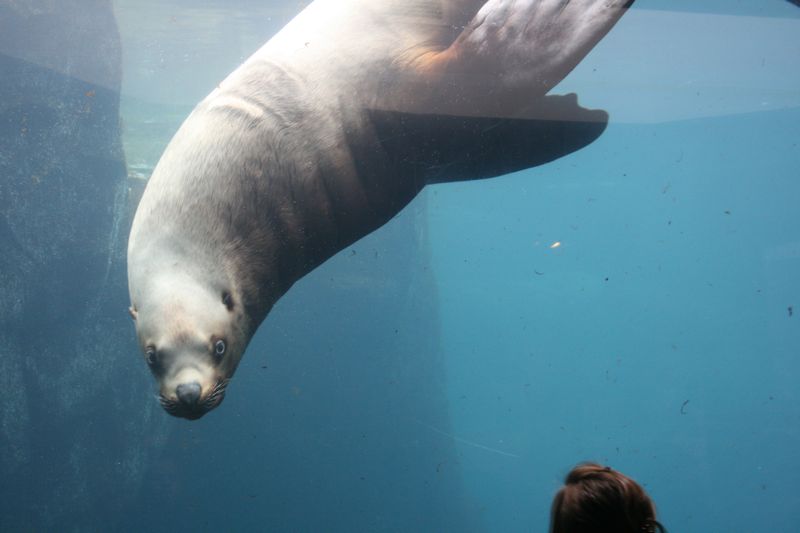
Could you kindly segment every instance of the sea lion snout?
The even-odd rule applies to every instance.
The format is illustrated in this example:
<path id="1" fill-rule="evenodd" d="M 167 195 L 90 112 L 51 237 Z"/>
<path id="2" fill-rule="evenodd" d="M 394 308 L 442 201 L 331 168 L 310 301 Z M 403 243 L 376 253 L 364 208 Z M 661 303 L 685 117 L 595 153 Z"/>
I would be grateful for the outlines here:
<path id="1" fill-rule="evenodd" d="M 208 405 L 208 402 L 201 400 L 202 394 L 202 386 L 196 381 L 189 381 L 178 385 L 175 389 L 175 393 L 174 397 L 169 397 L 162 394 L 159 399 L 161 404 L 165 411 L 171 415 L 192 420 L 198 419 L 208 412 L 213 406 Z"/>
<path id="2" fill-rule="evenodd" d="M 219 378 L 215 385 L 204 392 L 202 385 L 198 381 L 191 379 L 183 380 L 174 388 L 174 395 L 162 393 L 159 397 L 159 402 L 168 413 L 174 416 L 194 420 L 200 418 L 218 406 L 224 398 L 229 379 Z"/>
<path id="3" fill-rule="evenodd" d="M 176 395 L 180 403 L 189 408 L 196 408 L 201 392 L 201 385 L 195 381 L 187 383 L 183 383 L 177 386 L 176 391 Z"/>

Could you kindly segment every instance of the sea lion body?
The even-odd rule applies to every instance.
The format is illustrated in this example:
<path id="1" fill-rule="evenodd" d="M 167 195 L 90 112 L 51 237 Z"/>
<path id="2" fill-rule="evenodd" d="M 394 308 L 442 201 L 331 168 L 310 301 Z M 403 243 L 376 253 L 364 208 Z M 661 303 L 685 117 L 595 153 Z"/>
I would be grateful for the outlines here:
<path id="1" fill-rule="evenodd" d="M 142 351 L 160 385 L 161 402 L 170 414 L 194 419 L 218 405 L 250 339 L 273 305 L 297 280 L 344 247 L 386 223 L 429 182 L 491 177 L 549 161 L 587 145 L 604 130 L 606 114 L 579 108 L 574 97 L 545 96 L 614 24 L 630 1 L 559 1 L 317 0 L 227 78 L 195 108 L 169 144 L 148 183 L 132 225 L 128 251 L 131 310 Z"/>

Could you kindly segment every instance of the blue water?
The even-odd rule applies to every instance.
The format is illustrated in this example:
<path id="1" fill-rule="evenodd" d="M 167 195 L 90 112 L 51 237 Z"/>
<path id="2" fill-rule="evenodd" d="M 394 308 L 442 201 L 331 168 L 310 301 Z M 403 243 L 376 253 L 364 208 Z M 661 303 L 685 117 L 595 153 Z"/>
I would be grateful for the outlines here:
<path id="1" fill-rule="evenodd" d="M 797 168 L 800 112 L 795 110 L 653 125 L 613 125 L 601 140 L 572 158 L 483 187 L 476 183 L 428 191 L 434 262 L 442 305 L 443 346 L 447 356 L 448 390 L 455 434 L 518 458 L 459 443 L 467 482 L 486 502 L 497 530 L 531 530 L 546 519 L 547 499 L 570 464 L 582 458 L 606 462 L 646 482 L 666 521 L 674 531 L 790 531 L 800 515 L 794 482 L 799 466 L 795 451 L 798 439 L 797 348 L 800 330 L 788 310 L 800 297 L 797 275 L 800 259 Z M 617 146 L 626 154 L 606 157 Z"/>
<path id="2" fill-rule="evenodd" d="M 800 518 L 798 442 L 798 322 L 792 314 L 800 297 L 800 214 L 796 208 L 800 190 L 800 35 L 796 8 L 782 2 L 693 3 L 698 13 L 646 11 L 667 4 L 642 2 L 563 85 L 578 91 L 585 106 L 611 98 L 612 121 L 606 133 L 587 149 L 549 165 L 490 182 L 431 187 L 427 192 L 433 256 L 439 290 L 451 414 L 467 488 L 484 505 L 489 531 L 535 531 L 546 525 L 549 499 L 570 466 L 579 460 L 594 460 L 614 466 L 642 481 L 655 500 L 662 520 L 671 531 L 794 531 Z"/>
<path id="3" fill-rule="evenodd" d="M 608 109 L 612 119 L 605 133 L 587 148 L 544 166 L 492 180 L 430 186 L 392 222 L 346 250 L 298 283 L 273 311 L 250 346 L 222 407 L 197 422 L 171 419 L 159 409 L 124 312 L 128 300 L 118 257 L 99 258 L 105 301 L 76 316 L 36 303 L 62 321 L 53 327 L 36 322 L 43 313 L 16 303 L 0 319 L 24 307 L 14 330 L 0 331 L 4 404 L 0 412 L 0 444 L 11 450 L 0 460 L 0 529 L 59 531 L 546 531 L 550 501 L 569 468 L 583 459 L 603 462 L 638 479 L 655 499 L 660 519 L 671 532 L 795 532 L 800 522 L 800 428 L 800 210 L 800 8 L 784 0 L 638 0 L 632 11 L 554 92 L 576 91 L 583 106 Z M 167 2 L 119 0 L 114 5 L 121 42 L 123 140 L 132 197 L 190 107 L 303 6 L 303 2 Z M 51 268 L 52 282 L 86 295 L 69 268 Z M 25 262 L 52 253 L 55 243 L 24 253 Z M 5 262 L 18 257 L 0 224 Z M 44 221 L 58 201 L 45 200 L 39 208 Z M 18 348 L 38 336 L 35 349 Z"/>

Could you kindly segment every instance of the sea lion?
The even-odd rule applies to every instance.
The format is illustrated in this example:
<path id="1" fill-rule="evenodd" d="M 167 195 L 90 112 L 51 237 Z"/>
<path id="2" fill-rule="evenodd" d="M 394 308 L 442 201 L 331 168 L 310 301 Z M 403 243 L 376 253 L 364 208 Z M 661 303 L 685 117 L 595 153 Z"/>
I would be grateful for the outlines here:
<path id="1" fill-rule="evenodd" d="M 133 221 L 128 248 L 130 310 L 145 359 L 160 385 L 160 401 L 168 413 L 194 420 L 218 405 L 253 333 L 276 302 L 293 283 L 341 249 L 374 230 L 396 215 L 427 183 L 491 177 L 545 163 L 589 144 L 605 129 L 607 114 L 580 108 L 574 95 L 546 96 L 613 26 L 633 0 L 316 0 L 238 68 L 193 110 L 167 147 L 147 185 Z"/>

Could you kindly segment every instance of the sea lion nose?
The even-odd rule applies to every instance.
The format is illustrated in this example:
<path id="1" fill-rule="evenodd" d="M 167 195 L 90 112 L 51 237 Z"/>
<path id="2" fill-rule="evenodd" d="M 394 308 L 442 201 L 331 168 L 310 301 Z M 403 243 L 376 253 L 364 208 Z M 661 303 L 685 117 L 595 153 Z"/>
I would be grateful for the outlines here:
<path id="1" fill-rule="evenodd" d="M 178 385 L 176 389 L 176 394 L 180 402 L 187 407 L 195 407 L 200 397 L 201 389 L 200 384 L 196 382 L 191 382 Z"/>

